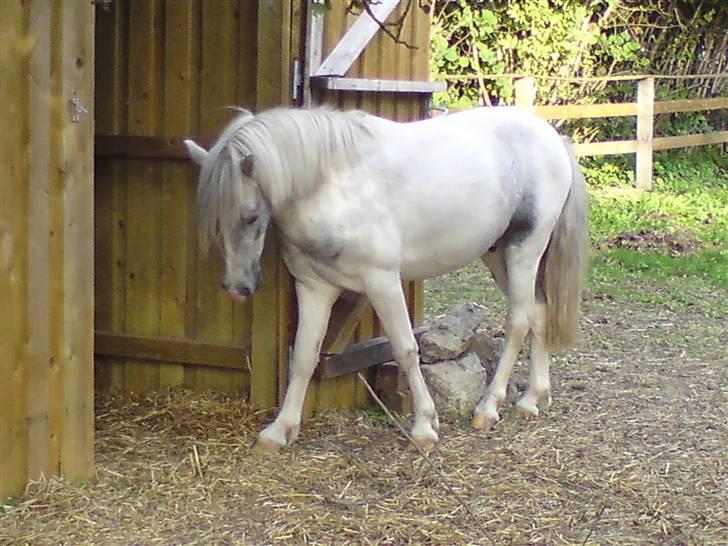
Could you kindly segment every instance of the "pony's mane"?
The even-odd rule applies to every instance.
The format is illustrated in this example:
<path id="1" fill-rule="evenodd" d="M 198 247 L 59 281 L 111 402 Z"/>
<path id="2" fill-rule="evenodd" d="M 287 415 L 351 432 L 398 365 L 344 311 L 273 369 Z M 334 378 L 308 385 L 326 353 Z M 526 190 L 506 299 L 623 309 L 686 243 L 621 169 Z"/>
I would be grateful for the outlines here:
<path id="1" fill-rule="evenodd" d="M 355 166 L 373 138 L 373 131 L 366 114 L 359 112 L 339 112 L 323 108 L 310 110 L 278 108 L 254 115 L 244 110 L 230 122 L 209 152 L 209 157 L 202 168 L 198 190 L 198 214 L 201 244 L 206 247 L 212 238 L 229 236 L 240 216 L 244 205 L 244 179 L 241 168 L 241 161 L 251 154 L 253 158 L 253 177 L 258 184 L 273 213 L 290 200 L 302 197 L 329 180 L 334 173 Z"/>

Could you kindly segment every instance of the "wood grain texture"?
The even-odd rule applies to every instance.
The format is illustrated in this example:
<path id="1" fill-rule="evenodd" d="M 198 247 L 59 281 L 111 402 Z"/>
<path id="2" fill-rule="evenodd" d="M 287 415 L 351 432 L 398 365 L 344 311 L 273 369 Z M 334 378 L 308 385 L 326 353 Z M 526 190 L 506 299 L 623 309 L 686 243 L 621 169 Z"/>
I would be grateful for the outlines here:
<path id="1" fill-rule="evenodd" d="M 34 39 L 29 33 L 29 13 L 20 2 L 10 2 L 0 10 L 0 59 L 3 76 L 0 80 L 0 91 L 5 102 L 0 111 L 2 127 L 11 129 L 0 132 L 0 223 L 0 297 L 3 303 L 3 316 L 0 320 L 0 369 L 3 379 L 0 383 L 0 498 L 22 491 L 28 474 L 28 440 L 26 418 L 26 399 L 28 356 L 26 341 L 28 337 L 28 187 L 27 183 L 28 167 L 24 151 L 28 138 L 28 79 L 24 76 Z"/>

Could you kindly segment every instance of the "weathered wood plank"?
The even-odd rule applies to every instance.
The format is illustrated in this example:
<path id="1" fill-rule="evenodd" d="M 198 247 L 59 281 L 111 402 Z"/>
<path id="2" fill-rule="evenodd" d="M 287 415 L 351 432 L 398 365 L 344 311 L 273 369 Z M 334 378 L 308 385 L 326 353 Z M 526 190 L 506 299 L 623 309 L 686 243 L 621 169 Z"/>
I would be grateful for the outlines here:
<path id="1" fill-rule="evenodd" d="M 603 104 L 579 105 L 539 105 L 534 107 L 535 114 L 546 119 L 559 120 L 616 117 L 632 116 L 637 114 L 637 103 L 601 103 Z"/>
<path id="2" fill-rule="evenodd" d="M 158 164 L 152 161 L 130 161 L 127 165 L 127 188 L 126 305 L 126 330 L 129 334 L 152 336 L 159 335 L 160 302 L 161 210 L 161 170 Z M 128 100 L 129 134 L 140 136 L 159 135 L 161 126 L 161 80 L 163 23 L 161 4 L 154 2 L 139 2 L 129 6 L 129 33 L 128 75 L 129 95 Z M 125 371 L 125 388 L 138 393 L 159 388 L 159 368 L 142 361 L 128 360 Z"/>
<path id="3" fill-rule="evenodd" d="M 29 286 L 35 288 L 28 291 L 29 335 L 28 344 L 29 362 L 27 394 L 28 450 L 28 478 L 34 480 L 53 473 L 50 455 L 48 417 L 49 366 L 50 358 L 50 327 L 48 313 L 50 306 L 50 196 L 51 66 L 51 32 L 52 14 L 47 5 L 32 2 L 29 7 L 30 17 L 30 33 L 36 41 L 29 58 L 28 73 L 29 79 L 29 156 L 33 158 L 29 165 L 28 182 L 29 187 L 28 246 L 29 250 L 28 271 Z"/>
<path id="4" fill-rule="evenodd" d="M 336 75 L 344 76 L 380 28 L 380 26 L 398 6 L 400 0 L 389 0 L 391 1 L 369 5 L 374 18 L 365 11 L 361 14 L 341 38 L 315 72 L 316 76 Z"/>
<path id="5" fill-rule="evenodd" d="M 194 191 L 192 165 L 177 162 L 162 165 L 162 216 L 164 220 L 161 227 L 161 285 L 160 336 L 182 338 L 185 334 L 185 312 L 187 277 L 187 256 L 190 251 L 189 245 L 195 245 L 196 239 L 179 235 L 186 231 L 188 215 L 194 215 L 194 210 L 188 210 L 188 193 Z M 181 0 L 168 4 L 165 19 L 165 44 L 163 123 L 164 134 L 188 134 L 192 126 L 194 87 L 193 69 L 194 57 L 198 53 L 196 25 L 193 0 Z M 171 363 L 160 363 L 160 387 L 182 386 L 184 379 L 184 366 Z"/>
<path id="6" fill-rule="evenodd" d="M 637 140 L 622 140 L 620 141 L 607 141 L 601 142 L 579 143 L 573 144 L 574 153 L 578 156 L 591 156 L 610 155 L 631 153 L 635 153 L 637 149 Z"/>
<path id="7" fill-rule="evenodd" d="M 209 137 L 200 137 L 190 136 L 189 131 L 178 133 L 184 135 L 177 137 L 138 135 L 118 135 L 98 134 L 95 138 L 95 155 L 99 157 L 110 157 L 144 159 L 173 159 L 189 161 L 189 158 L 183 140 L 190 137 L 204 147 L 208 148 L 214 143 L 214 139 Z"/>
<path id="8" fill-rule="evenodd" d="M 397 93 L 428 94 L 446 90 L 446 85 L 441 82 L 401 80 L 368 79 L 362 78 L 345 78 L 321 76 L 316 76 L 311 78 L 311 85 L 316 89 L 342 91 L 390 92 Z"/>
<path id="9" fill-rule="evenodd" d="M 654 99 L 655 93 L 654 78 L 647 78 L 638 82 L 637 141 L 635 175 L 637 188 L 647 190 L 652 189 L 653 139 Z"/>
<path id="10" fill-rule="evenodd" d="M 653 150 L 665 150 L 684 147 L 689 147 L 714 144 L 719 144 L 728 142 L 728 131 L 715 131 L 717 132 L 666 137 L 658 137 L 653 139 Z"/>
<path id="11" fill-rule="evenodd" d="M 94 184 L 96 225 L 95 276 L 95 315 L 97 328 L 119 332 L 125 330 L 127 206 L 126 202 L 127 172 L 125 161 L 118 158 L 96 158 L 96 179 Z M 123 134 L 127 132 L 128 122 L 127 109 L 129 88 L 128 83 L 128 2 L 121 0 L 112 4 L 110 11 L 97 10 L 96 91 L 96 95 L 106 99 L 96 101 L 96 131 L 108 134 Z M 104 363 L 97 368 L 97 390 L 125 390 L 124 377 L 125 361 L 102 356 Z"/>
<path id="12" fill-rule="evenodd" d="M 86 478 L 93 474 L 93 277 L 93 118 L 94 5 L 89 2 L 63 3 L 61 24 L 64 29 L 60 51 L 63 97 L 77 97 L 87 111 L 76 121 L 64 112 L 65 123 L 60 141 L 61 149 L 60 158 L 64 169 L 62 202 L 64 221 L 62 274 L 64 283 L 63 308 L 64 332 L 62 346 L 64 389 L 64 419 L 61 469 L 65 477 L 72 480 Z"/>
<path id="13" fill-rule="evenodd" d="M 225 0 L 212 3 L 202 3 L 202 25 L 200 91 L 200 132 L 206 136 L 217 135 L 234 114 L 225 107 L 235 104 L 237 96 L 238 74 L 238 17 L 250 15 L 239 13 L 237 0 Z M 233 344 L 234 303 L 220 287 L 221 267 L 222 263 L 215 249 L 198 263 L 197 310 L 196 338 L 207 342 Z M 233 377 L 226 370 L 197 368 L 194 372 L 196 389 L 208 389 L 231 390 L 229 384 Z"/>
<path id="14" fill-rule="evenodd" d="M 278 234 L 272 230 L 268 235 L 265 249 L 261 261 L 264 281 L 253 299 L 251 374 L 251 401 L 256 407 L 269 408 L 278 404 L 279 386 L 279 366 L 286 364 L 280 361 L 283 345 L 288 341 L 281 338 L 279 313 L 282 305 L 279 292 L 281 271 L 279 267 L 280 256 Z M 290 30 L 291 4 L 290 0 L 278 2 L 264 2 L 258 4 L 258 66 L 266 66 L 266 70 L 258 70 L 256 103 L 259 110 L 277 105 L 290 105 Z"/>
<path id="15" fill-rule="evenodd" d="M 654 113 L 659 114 L 683 112 L 705 111 L 723 109 L 728 109 L 728 97 L 715 97 L 711 98 L 695 99 L 664 101 L 654 102 Z"/>
<path id="16" fill-rule="evenodd" d="M 233 369 L 245 369 L 245 361 L 250 349 L 250 341 L 246 340 L 242 345 L 228 345 L 209 343 L 178 338 L 162 337 L 149 337 L 119 334 L 97 331 L 95 335 L 96 352 L 101 355 L 151 360 L 164 362 L 208 366 L 206 367 Z"/>
<path id="17" fill-rule="evenodd" d="M 4 4 L 0 10 L 0 66 L 2 73 L 0 80 L 0 95 L 3 99 L 3 106 L 0 110 L 0 125 L 8 130 L 0 131 L 0 247 L 0 297 L 3 307 L 2 314 L 12 320 L 0 320 L 0 372 L 3 378 L 0 382 L 0 498 L 21 492 L 25 484 L 28 471 L 28 445 L 26 416 L 27 352 L 25 341 L 28 334 L 28 262 L 27 233 L 28 190 L 26 182 L 28 171 L 24 148 L 28 138 L 27 121 L 28 111 L 27 96 L 28 78 L 24 77 L 30 49 L 17 46 L 32 42 L 28 34 L 28 14 L 21 2 L 15 1 Z"/>
<path id="18" fill-rule="evenodd" d="M 393 360 L 392 348 L 387 337 L 377 337 L 350 346 L 341 353 L 330 355 L 323 355 L 316 370 L 316 377 L 327 379 L 333 378 L 365 369 L 386 362 Z M 419 341 L 420 336 L 427 330 L 424 326 L 414 330 L 415 338 Z"/>

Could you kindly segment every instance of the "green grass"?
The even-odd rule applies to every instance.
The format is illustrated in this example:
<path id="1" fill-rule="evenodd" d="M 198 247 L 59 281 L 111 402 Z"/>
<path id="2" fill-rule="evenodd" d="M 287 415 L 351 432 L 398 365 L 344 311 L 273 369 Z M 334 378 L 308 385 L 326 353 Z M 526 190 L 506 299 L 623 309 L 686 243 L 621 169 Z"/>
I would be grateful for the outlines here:
<path id="1" fill-rule="evenodd" d="M 590 188 L 590 235 L 594 252 L 590 277 L 591 284 L 600 289 L 627 279 L 639 279 L 663 284 L 675 293 L 709 289 L 721 291 L 728 289 L 728 165 L 724 157 L 714 151 L 705 151 L 701 153 L 677 152 L 659 154 L 656 158 L 654 188 L 650 193 L 632 188 L 630 173 L 625 165 L 603 162 L 586 163 L 585 171 Z M 689 248 L 678 253 L 668 248 L 661 249 L 612 247 L 619 235 L 644 231 L 684 243 Z"/>

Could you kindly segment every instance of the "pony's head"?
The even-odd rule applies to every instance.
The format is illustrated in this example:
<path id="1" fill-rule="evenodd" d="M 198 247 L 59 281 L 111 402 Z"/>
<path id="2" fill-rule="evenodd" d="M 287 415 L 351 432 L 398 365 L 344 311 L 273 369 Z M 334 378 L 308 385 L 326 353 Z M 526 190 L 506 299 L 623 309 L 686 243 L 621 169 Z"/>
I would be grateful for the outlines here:
<path id="1" fill-rule="evenodd" d="M 189 139 L 184 141 L 191 159 L 201 167 L 197 196 L 199 231 L 201 247 L 208 248 L 210 241 L 215 241 L 220 249 L 225 265 L 221 285 L 232 298 L 242 300 L 254 293 L 261 281 L 260 259 L 263 251 L 266 232 L 271 219 L 270 208 L 254 177 L 255 167 L 253 154 L 246 155 L 220 141 L 208 151 Z"/>

